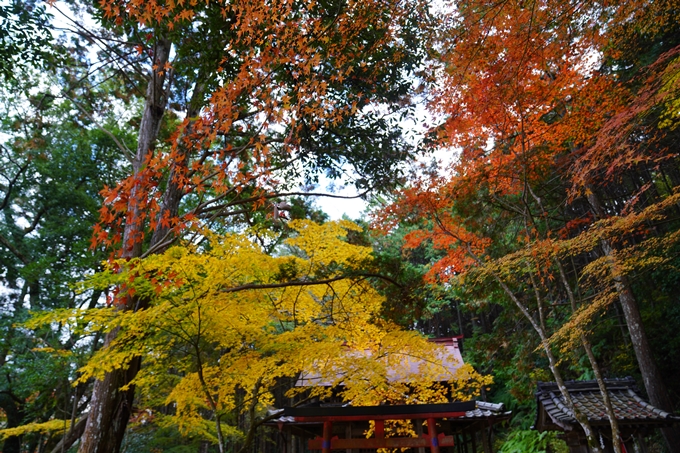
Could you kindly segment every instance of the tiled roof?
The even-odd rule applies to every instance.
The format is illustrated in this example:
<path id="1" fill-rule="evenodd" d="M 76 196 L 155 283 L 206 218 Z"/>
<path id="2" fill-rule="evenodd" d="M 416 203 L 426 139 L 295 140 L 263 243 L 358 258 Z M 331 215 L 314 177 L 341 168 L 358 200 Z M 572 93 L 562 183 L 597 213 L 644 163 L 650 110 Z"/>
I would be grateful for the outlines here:
<path id="1" fill-rule="evenodd" d="M 642 399 L 637 393 L 637 388 L 632 378 L 624 379 L 609 379 L 605 380 L 610 399 L 619 424 L 663 424 L 680 421 L 680 417 L 674 416 L 653 406 Z M 536 426 L 539 430 L 552 423 L 566 430 L 571 430 L 576 423 L 573 414 L 566 404 L 555 382 L 539 382 L 536 394 L 538 409 Z M 564 383 L 576 407 L 587 416 L 591 424 L 609 423 L 602 397 L 596 381 L 568 381 Z M 545 411 L 548 417 L 541 417 L 541 411 Z"/>
<path id="2" fill-rule="evenodd" d="M 467 411 L 465 414 L 465 418 L 485 418 L 493 416 L 509 416 L 511 412 L 504 412 L 504 403 L 498 403 L 498 404 L 487 402 L 480 401 L 476 401 L 476 408 L 471 411 Z"/>
<path id="3" fill-rule="evenodd" d="M 302 410 L 316 409 L 322 415 L 338 415 L 340 410 L 347 412 L 348 408 L 353 408 L 358 412 L 367 411 L 373 413 L 387 414 L 393 412 L 407 412 L 415 414 L 424 411 L 429 412 L 433 412 L 456 409 L 447 407 L 457 405 L 470 407 L 473 402 L 468 403 L 458 403 L 427 405 L 397 406 L 373 406 L 355 407 L 346 405 L 342 406 L 338 405 L 330 406 L 302 406 L 298 408 L 271 409 L 268 411 L 269 415 L 276 415 L 280 414 L 280 416 L 272 420 L 269 424 L 278 424 L 276 423 L 291 424 L 296 423 L 295 417 L 287 414 Z M 504 411 L 504 404 L 501 403 L 497 404 L 479 401 L 474 401 L 474 409 L 468 410 L 464 410 L 465 415 L 461 415 L 455 418 L 460 420 L 475 419 L 485 419 L 491 417 L 496 417 L 507 418 L 512 413 Z M 450 420 L 454 419 L 449 417 Z"/>

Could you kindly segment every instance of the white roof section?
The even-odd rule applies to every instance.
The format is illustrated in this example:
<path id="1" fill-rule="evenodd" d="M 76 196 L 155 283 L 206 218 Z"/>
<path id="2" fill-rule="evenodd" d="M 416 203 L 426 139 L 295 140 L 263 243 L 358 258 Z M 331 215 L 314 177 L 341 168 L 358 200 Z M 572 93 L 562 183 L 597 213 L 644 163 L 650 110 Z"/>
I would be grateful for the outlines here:
<path id="1" fill-rule="evenodd" d="M 436 362 L 441 361 L 443 365 L 442 373 L 433 381 L 450 381 L 457 373 L 457 371 L 464 365 L 458 342 L 463 337 L 450 337 L 446 338 L 430 339 L 431 342 L 436 343 L 442 347 L 442 351 L 441 355 L 433 358 L 432 362 Z M 405 356 L 399 365 L 391 367 L 387 370 L 387 378 L 389 382 L 407 382 L 420 373 L 421 367 L 426 365 L 430 360 L 423 358 Z M 322 377 L 319 373 L 313 372 L 309 373 L 302 373 L 296 383 L 296 387 L 302 387 L 317 386 L 330 387 L 334 385 L 333 381 L 338 381 Z M 360 354 L 366 356 L 370 356 L 371 352 L 367 350 L 362 352 L 358 351 L 348 351 L 348 354 Z"/>

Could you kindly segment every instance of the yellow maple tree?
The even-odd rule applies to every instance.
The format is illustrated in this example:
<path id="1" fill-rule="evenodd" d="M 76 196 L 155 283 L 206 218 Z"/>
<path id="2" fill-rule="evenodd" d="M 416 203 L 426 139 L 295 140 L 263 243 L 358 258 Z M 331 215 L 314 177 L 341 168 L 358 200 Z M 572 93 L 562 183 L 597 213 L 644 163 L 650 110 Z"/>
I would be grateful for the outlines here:
<path id="1" fill-rule="evenodd" d="M 304 392 L 306 398 L 326 395 L 331 387 L 342 388 L 342 397 L 356 405 L 395 401 L 411 403 L 446 401 L 451 388 L 456 399 L 469 399 L 491 381 L 464 365 L 454 376 L 442 363 L 446 358 L 440 348 L 416 332 L 403 330 L 381 317 L 383 298 L 370 282 L 371 275 L 361 272 L 371 260 L 371 248 L 346 242 L 347 231 L 360 228 L 346 220 L 319 225 L 307 220 L 290 222 L 293 233 L 276 255 L 266 254 L 248 232 L 219 235 L 207 231 L 201 244 L 171 247 L 167 252 L 142 259 L 122 260 L 108 264 L 108 268 L 84 284 L 88 286 L 119 288 L 118 298 L 134 293 L 151 301 L 145 310 L 121 310 L 113 303 L 111 307 L 77 312 L 54 312 L 39 316 L 33 322 L 70 321 L 86 331 L 118 331 L 114 340 L 98 351 L 80 371 L 80 382 L 126 367 L 140 356 L 145 364 L 130 385 L 137 387 L 142 405 L 149 407 L 170 406 L 172 413 L 161 422 L 177 425 L 184 434 L 204 437 L 222 446 L 229 436 L 247 444 L 256 429 L 267 417 L 266 408 L 274 403 L 274 389 L 304 373 L 312 373 L 326 384 L 309 388 L 292 388 L 287 395 Z M 245 414 L 251 418 L 245 433 L 228 423 L 228 414 Z M 390 370 L 409 369 L 406 363 L 414 359 L 422 362 L 416 375 L 405 373 L 397 379 L 388 377 Z M 451 386 L 433 386 L 434 381 L 450 380 Z"/>

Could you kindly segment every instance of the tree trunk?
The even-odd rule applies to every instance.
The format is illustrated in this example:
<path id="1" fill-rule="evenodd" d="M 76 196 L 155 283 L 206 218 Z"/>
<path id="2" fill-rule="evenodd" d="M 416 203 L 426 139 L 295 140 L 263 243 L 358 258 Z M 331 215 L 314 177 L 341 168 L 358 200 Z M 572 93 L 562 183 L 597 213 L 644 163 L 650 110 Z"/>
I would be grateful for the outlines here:
<path id="1" fill-rule="evenodd" d="M 617 419 L 603 378 L 601 374 L 600 369 L 590 343 L 585 334 L 581 332 L 580 339 L 583 347 L 586 353 L 597 382 L 605 407 L 610 423 L 612 434 L 612 441 L 614 453 L 622 453 L 621 447 L 620 432 Z M 561 280 L 569 298 L 573 314 L 577 313 L 577 306 L 576 299 L 567 279 L 563 266 L 557 259 L 556 264 L 558 268 Z"/>
<path id="2" fill-rule="evenodd" d="M 74 427 L 73 424 L 71 428 L 64 436 L 54 447 L 51 451 L 51 453 L 63 453 L 69 450 L 72 445 L 81 437 L 85 429 L 86 424 L 87 420 L 87 413 Z"/>
<path id="3" fill-rule="evenodd" d="M 134 385 L 123 391 L 119 389 L 130 383 L 137 373 L 141 364 L 141 358 L 137 357 L 131 361 L 128 368 L 107 373 L 103 380 L 97 380 L 94 385 L 89 414 L 78 453 L 117 453 L 120 449 L 131 412 L 134 398 Z M 153 150 L 159 131 L 162 118 L 166 109 L 167 99 L 166 79 L 168 75 L 167 71 L 158 72 L 152 70 L 149 79 L 144 110 L 139 132 L 137 152 L 133 160 L 133 177 L 137 177 L 141 174 L 146 155 Z M 140 219 L 140 207 L 137 199 L 140 195 L 136 187 L 131 190 L 128 212 L 123 238 L 123 257 L 131 258 L 141 256 L 144 224 Z M 155 60 L 154 65 L 158 68 L 164 68 L 169 59 L 171 43 L 168 39 L 160 38 L 154 49 Z M 125 305 L 119 308 L 123 310 L 138 309 L 140 301 L 135 298 L 130 298 Z M 116 337 L 117 329 L 106 335 L 105 346 L 109 345 Z"/>
<path id="4" fill-rule="evenodd" d="M 639 367 L 645 388 L 651 404 L 662 410 L 673 413 L 673 408 L 666 387 L 662 380 L 644 329 L 639 309 L 627 278 L 620 270 L 617 263 L 614 248 L 609 240 L 604 239 L 600 242 L 604 254 L 609 260 L 615 288 L 616 288 L 630 335 L 633 348 Z M 660 429 L 671 453 L 680 453 L 680 433 L 673 426 Z M 598 198 L 590 187 L 588 200 L 598 218 L 604 218 L 604 212 Z"/>
<path id="5" fill-rule="evenodd" d="M 10 391 L 2 391 L 0 394 L 0 408 L 2 408 L 5 413 L 6 419 L 6 428 L 14 428 L 22 425 L 24 416 L 20 402 L 17 399 Z M 9 436 L 4 441 L 2 449 L 2 453 L 21 453 L 21 436 Z"/>
<path id="6" fill-rule="evenodd" d="M 160 221 L 166 214 L 170 218 L 174 218 L 178 216 L 180 202 L 185 193 L 184 185 L 178 181 L 181 177 L 185 177 L 188 170 L 189 149 L 182 141 L 184 138 L 192 133 L 194 127 L 195 119 L 200 113 L 201 108 L 206 86 L 202 81 L 204 76 L 202 70 L 197 77 L 197 82 L 193 90 L 192 96 L 187 108 L 186 117 L 189 121 L 180 137 L 178 145 L 181 152 L 180 157 L 174 161 L 168 177 L 168 182 L 161 201 L 161 208 L 158 215 L 157 225 L 151 239 L 151 246 L 148 252 L 155 253 L 159 253 L 166 249 L 172 240 L 172 230 L 170 225 L 165 225 Z"/>
<path id="7" fill-rule="evenodd" d="M 626 277 L 621 275 L 614 278 L 615 285 L 624 314 L 630 335 L 632 344 L 641 373 L 644 385 L 651 404 L 662 410 L 673 413 L 673 407 L 665 385 L 662 380 L 642 323 L 642 319 L 637 304 Z M 671 453 L 680 453 L 680 434 L 674 426 L 660 429 Z M 603 249 L 608 256 L 613 256 L 611 247 L 607 241 L 603 241 Z"/>
<path id="8" fill-rule="evenodd" d="M 513 301 L 520 311 L 532 326 L 540 338 L 543 349 L 548 359 L 550 369 L 555 379 L 556 384 L 567 406 L 583 430 L 589 445 L 592 453 L 602 453 L 602 450 L 587 417 L 575 406 L 558 368 L 558 362 L 553 353 L 544 324 L 544 317 L 542 311 L 542 304 L 540 298 L 537 301 L 540 317 L 540 322 L 536 321 L 529 311 L 528 307 L 520 301 L 516 295 L 497 273 L 491 272 L 492 276 L 509 298 Z M 478 264 L 482 264 L 481 259 L 475 255 L 468 245 L 467 249 L 468 255 L 474 259 Z"/>

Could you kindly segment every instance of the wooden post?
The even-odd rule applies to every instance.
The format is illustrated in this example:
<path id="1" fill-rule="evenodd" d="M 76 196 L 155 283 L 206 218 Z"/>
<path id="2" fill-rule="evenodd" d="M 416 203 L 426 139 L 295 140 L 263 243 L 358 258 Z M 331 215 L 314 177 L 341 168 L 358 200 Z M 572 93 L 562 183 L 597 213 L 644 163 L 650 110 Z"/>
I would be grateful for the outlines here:
<path id="1" fill-rule="evenodd" d="M 423 437 L 423 421 L 421 420 L 414 420 L 414 422 L 416 426 L 416 432 L 419 438 Z M 425 453 L 425 448 L 423 447 L 419 447 L 418 449 L 418 453 Z"/>
<path id="2" fill-rule="evenodd" d="M 352 422 L 348 422 L 345 432 L 345 438 L 348 439 L 352 439 L 352 429 L 353 425 Z M 355 449 L 346 449 L 345 452 L 348 453 L 355 453 Z"/>
<path id="3" fill-rule="evenodd" d="M 381 439 L 384 438 L 384 420 L 376 420 L 374 421 L 375 425 L 375 438 Z"/>
<path id="4" fill-rule="evenodd" d="M 486 453 L 492 453 L 491 446 L 491 442 L 490 438 L 491 434 L 491 427 L 484 427 L 481 431 L 483 452 Z"/>
<path id="5" fill-rule="evenodd" d="M 643 436 L 639 433 L 637 433 L 637 442 L 639 450 L 642 453 L 648 453 L 648 450 Z"/>
<path id="6" fill-rule="evenodd" d="M 427 418 L 428 426 L 428 432 L 430 443 L 430 449 L 431 453 L 440 453 L 440 449 L 439 447 L 436 426 L 436 422 L 434 418 Z"/>
<path id="7" fill-rule="evenodd" d="M 322 449 L 322 453 L 331 453 L 331 447 L 332 425 L 332 421 L 325 421 L 323 425 L 323 432 Z"/>

